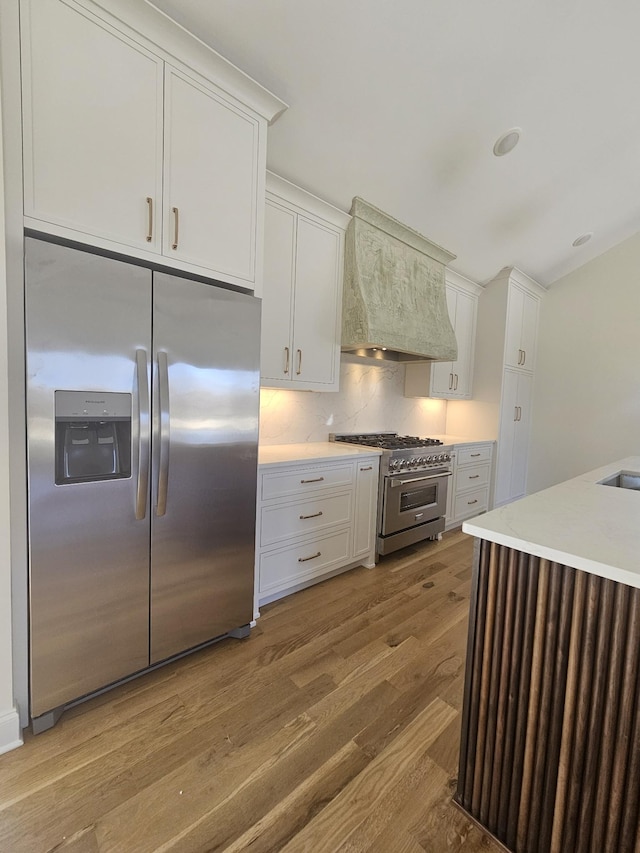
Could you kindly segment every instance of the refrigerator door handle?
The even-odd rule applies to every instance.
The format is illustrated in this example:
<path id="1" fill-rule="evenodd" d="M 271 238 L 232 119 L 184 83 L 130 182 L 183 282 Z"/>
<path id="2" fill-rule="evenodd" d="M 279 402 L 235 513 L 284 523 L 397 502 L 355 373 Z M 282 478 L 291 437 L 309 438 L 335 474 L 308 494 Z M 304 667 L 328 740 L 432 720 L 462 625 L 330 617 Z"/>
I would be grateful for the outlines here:
<path id="1" fill-rule="evenodd" d="M 169 423 L 169 391 L 167 353 L 163 351 L 157 351 L 159 405 L 159 455 L 156 516 L 164 516 L 166 512 L 168 481 L 170 428 Z"/>
<path id="2" fill-rule="evenodd" d="M 138 464 L 135 509 L 135 520 L 143 520 L 146 516 L 149 479 L 150 450 L 149 431 L 149 389 L 147 369 L 147 352 L 143 349 L 136 349 L 136 373 L 138 413 Z"/>

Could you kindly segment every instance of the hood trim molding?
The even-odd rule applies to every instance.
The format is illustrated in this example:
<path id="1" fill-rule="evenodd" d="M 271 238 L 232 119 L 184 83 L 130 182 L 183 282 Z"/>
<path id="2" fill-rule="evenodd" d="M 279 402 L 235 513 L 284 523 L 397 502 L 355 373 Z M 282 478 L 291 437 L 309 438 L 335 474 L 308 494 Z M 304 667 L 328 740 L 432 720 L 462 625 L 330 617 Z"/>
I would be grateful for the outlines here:
<path id="1" fill-rule="evenodd" d="M 447 308 L 445 285 L 445 265 L 455 259 L 454 255 L 359 197 L 354 197 L 351 210 L 352 218 L 346 231 L 342 351 L 399 361 L 456 361 L 457 345 Z"/>

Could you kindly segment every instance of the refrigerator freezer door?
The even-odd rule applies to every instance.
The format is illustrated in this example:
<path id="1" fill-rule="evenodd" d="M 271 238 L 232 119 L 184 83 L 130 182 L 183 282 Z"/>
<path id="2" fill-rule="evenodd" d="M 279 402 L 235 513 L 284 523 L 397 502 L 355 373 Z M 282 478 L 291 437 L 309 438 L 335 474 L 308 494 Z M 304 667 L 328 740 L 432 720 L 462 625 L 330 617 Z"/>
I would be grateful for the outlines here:
<path id="1" fill-rule="evenodd" d="M 154 273 L 154 410 L 153 423 L 154 471 L 152 479 L 151 622 L 151 660 L 152 664 L 249 623 L 253 617 L 253 585 L 259 396 L 260 300 L 207 284 Z"/>
<path id="2" fill-rule="evenodd" d="M 31 715 L 38 716 L 148 666 L 149 512 L 147 500 L 146 517 L 136 521 L 136 506 L 144 504 L 138 475 L 140 447 L 144 452 L 149 440 L 147 377 L 139 374 L 151 360 L 151 272 L 139 267 L 27 237 L 26 244 L 27 389 L 29 493 Z M 87 391 L 85 403 L 71 394 L 72 411 L 60 407 L 56 430 L 56 392 Z M 56 482 L 56 434 L 62 460 L 72 458 L 76 476 L 64 476 L 64 464 Z M 103 466 L 106 453 L 111 453 L 114 477 Z"/>

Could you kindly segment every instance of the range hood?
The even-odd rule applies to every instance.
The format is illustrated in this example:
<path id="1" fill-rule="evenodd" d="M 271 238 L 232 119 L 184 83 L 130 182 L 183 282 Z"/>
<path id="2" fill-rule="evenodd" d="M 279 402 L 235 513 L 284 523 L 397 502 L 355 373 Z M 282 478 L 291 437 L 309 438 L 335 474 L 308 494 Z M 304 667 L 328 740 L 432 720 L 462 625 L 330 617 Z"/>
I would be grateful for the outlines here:
<path id="1" fill-rule="evenodd" d="M 352 204 L 351 219 L 346 234 L 343 308 L 342 351 L 361 356 L 405 362 L 455 361 L 457 357 L 457 343 L 447 310 L 445 286 L 445 265 L 454 260 L 455 256 L 359 197 L 355 197 Z"/>

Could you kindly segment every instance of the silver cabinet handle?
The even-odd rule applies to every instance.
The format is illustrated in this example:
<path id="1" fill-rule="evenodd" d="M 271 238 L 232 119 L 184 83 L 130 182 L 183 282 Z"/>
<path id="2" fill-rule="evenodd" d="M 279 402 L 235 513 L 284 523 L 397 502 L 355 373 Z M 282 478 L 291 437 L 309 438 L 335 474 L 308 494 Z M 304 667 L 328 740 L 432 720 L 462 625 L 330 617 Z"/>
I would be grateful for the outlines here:
<path id="1" fill-rule="evenodd" d="M 322 476 L 319 477 L 314 479 L 306 479 L 308 480 L 303 479 L 299 482 L 302 484 L 305 484 L 324 481 L 325 478 Z"/>
<path id="2" fill-rule="evenodd" d="M 177 207 L 172 207 L 172 212 L 174 216 L 174 240 L 172 244 L 172 249 L 175 250 L 178 248 L 179 236 L 179 211 Z"/>
<path id="3" fill-rule="evenodd" d="M 452 390 L 453 386 L 453 373 L 450 373 L 449 376 L 449 390 Z"/>
<path id="4" fill-rule="evenodd" d="M 475 479 L 480 477 L 480 475 L 469 475 L 468 479 Z"/>
<path id="5" fill-rule="evenodd" d="M 475 500 L 467 501 L 468 505 L 472 505 L 478 502 L 478 500 L 477 499 L 473 499 Z"/>
<path id="6" fill-rule="evenodd" d="M 167 353 L 160 350 L 157 354 L 159 410 L 159 453 L 156 516 L 162 516 L 166 513 L 168 486 L 169 460 L 170 432 L 169 384 L 168 379 Z"/>
<path id="7" fill-rule="evenodd" d="M 147 352 L 143 349 L 137 349 L 136 354 L 136 373 L 138 416 L 138 466 L 135 507 L 135 517 L 137 521 L 145 518 L 147 509 L 147 499 L 149 479 L 150 446 L 149 433 L 149 390 L 147 370 Z"/>
<path id="8" fill-rule="evenodd" d="M 481 456 L 481 453 L 474 453 L 470 454 L 470 457 L 477 457 Z"/>
<path id="9" fill-rule="evenodd" d="M 449 471 L 431 475 L 409 479 L 403 479 L 391 478 L 389 481 L 390 486 L 395 488 L 396 487 L 408 485 L 429 480 L 452 476 L 452 472 L 450 471 Z"/>
<path id="10" fill-rule="evenodd" d="M 153 199 L 150 197 L 146 197 L 146 201 L 148 206 L 148 228 L 146 238 L 146 242 L 151 242 L 153 235 Z"/>
<path id="11" fill-rule="evenodd" d="M 301 373 L 302 359 L 302 351 L 301 349 L 297 349 L 298 362 L 298 366 L 296 371 L 296 375 L 300 375 Z"/>
<path id="12" fill-rule="evenodd" d="M 520 406 L 518 406 L 518 416 L 517 420 L 520 421 L 521 421 L 521 418 L 522 410 Z"/>
<path id="13" fill-rule="evenodd" d="M 516 405 L 514 408 L 514 421 L 515 423 L 518 419 L 518 408 Z"/>
<path id="14" fill-rule="evenodd" d="M 524 350 L 522 350 L 523 357 L 522 360 L 522 365 L 524 366 L 526 362 L 526 351 Z"/>
<path id="15" fill-rule="evenodd" d="M 300 520 L 304 520 L 319 517 L 323 515 L 323 514 L 322 510 L 318 512 L 313 514 L 305 515 L 300 515 L 299 518 Z"/>
<path id="16" fill-rule="evenodd" d="M 284 346 L 285 361 L 284 370 L 284 374 L 288 374 L 289 372 L 290 358 L 290 350 L 288 346 Z"/>
<path id="17" fill-rule="evenodd" d="M 418 520 L 424 516 L 424 512 L 420 512 L 422 513 L 418 513 L 414 515 L 415 520 Z"/>
<path id="18" fill-rule="evenodd" d="M 452 390 L 457 390 L 458 386 L 458 374 L 454 374 L 455 380 L 454 389 Z"/>
<path id="19" fill-rule="evenodd" d="M 361 467 L 359 470 L 362 472 L 366 471 L 373 470 L 373 466 L 368 466 L 366 467 Z"/>
<path id="20" fill-rule="evenodd" d="M 320 556 L 321 556 L 321 552 L 319 550 L 317 553 L 308 557 L 300 558 L 298 558 L 298 562 L 304 562 L 315 559 Z"/>

